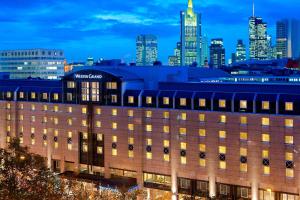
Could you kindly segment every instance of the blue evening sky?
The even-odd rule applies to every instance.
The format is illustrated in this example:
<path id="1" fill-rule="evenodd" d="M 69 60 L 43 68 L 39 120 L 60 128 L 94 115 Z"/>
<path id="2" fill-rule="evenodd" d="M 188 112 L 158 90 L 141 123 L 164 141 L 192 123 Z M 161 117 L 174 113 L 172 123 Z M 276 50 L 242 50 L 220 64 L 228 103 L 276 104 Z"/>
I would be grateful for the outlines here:
<path id="1" fill-rule="evenodd" d="M 179 23 L 180 19 L 179 12 L 187 8 L 187 0 L 32 0 L 28 1 L 22 0 L 1 0 L 0 7 L 0 49 L 45 48 L 59 48 L 65 50 L 68 62 L 84 60 L 89 56 L 96 58 L 120 58 L 128 62 L 135 60 L 135 38 L 137 34 L 154 34 L 158 36 L 159 46 L 159 59 L 166 64 L 168 55 L 172 55 L 174 46 L 179 39 L 180 30 Z M 252 13 L 252 0 L 194 0 L 195 11 L 202 13 L 203 33 L 207 34 L 209 38 L 220 37 L 224 38 L 227 57 L 234 51 L 237 39 L 243 39 L 248 46 L 248 18 Z M 268 31 L 275 39 L 275 21 L 284 18 L 300 18 L 300 0 L 256 0 L 256 15 L 263 17 L 268 24 Z"/>

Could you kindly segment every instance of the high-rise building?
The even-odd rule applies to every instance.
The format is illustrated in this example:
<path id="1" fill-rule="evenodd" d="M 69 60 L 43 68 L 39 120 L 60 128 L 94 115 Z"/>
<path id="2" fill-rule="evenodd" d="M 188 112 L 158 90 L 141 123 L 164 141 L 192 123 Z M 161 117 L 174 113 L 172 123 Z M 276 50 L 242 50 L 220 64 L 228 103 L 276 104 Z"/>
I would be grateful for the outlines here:
<path id="1" fill-rule="evenodd" d="M 210 67 L 218 68 L 225 65 L 225 49 L 223 45 L 223 39 L 219 38 L 215 39 L 213 39 L 211 40 L 210 51 Z"/>
<path id="2" fill-rule="evenodd" d="M 277 53 L 276 46 L 274 46 L 272 41 L 272 37 L 271 35 L 267 35 L 267 46 L 268 48 L 267 57 L 269 60 L 276 59 L 277 57 Z"/>
<path id="3" fill-rule="evenodd" d="M 232 62 L 236 61 L 235 62 L 245 61 L 246 59 L 246 47 L 244 43 L 243 44 L 243 40 L 238 40 L 236 48 L 235 59 L 236 60 L 232 60 Z"/>
<path id="4" fill-rule="evenodd" d="M 253 14 L 249 19 L 249 38 L 250 46 L 249 44 L 250 52 L 250 59 L 262 60 L 266 60 L 268 58 L 267 33 L 267 23 L 265 23 L 261 17 L 257 17 L 255 16 L 254 7 L 254 2 L 253 5 Z"/>
<path id="5" fill-rule="evenodd" d="M 139 66 L 149 66 L 153 65 L 154 62 L 157 61 L 158 54 L 158 50 L 157 37 L 153 35 L 138 35 L 136 41 L 136 65 Z"/>
<path id="6" fill-rule="evenodd" d="M 177 42 L 176 48 L 174 50 L 174 54 L 173 56 L 169 56 L 169 63 L 168 61 L 169 66 L 180 66 L 181 64 L 181 43 L 179 42 Z"/>
<path id="7" fill-rule="evenodd" d="M 205 34 L 202 38 L 201 43 L 201 66 L 205 66 L 208 61 L 209 57 L 209 41 L 207 36 Z"/>
<path id="8" fill-rule="evenodd" d="M 180 16 L 181 14 L 181 65 L 184 66 L 189 66 L 196 62 L 200 67 L 201 63 L 201 14 L 199 13 L 195 13 L 193 7 L 193 2 L 192 0 L 188 0 L 188 9 L 185 11 L 181 11 Z"/>
<path id="9" fill-rule="evenodd" d="M 291 58 L 296 59 L 300 57 L 300 36 L 299 38 L 300 32 L 300 21 L 292 19 L 289 20 L 285 19 L 287 20 L 282 20 L 277 22 L 276 27 L 277 38 L 276 42 L 277 50 L 277 56 L 280 58 Z"/>
<path id="10" fill-rule="evenodd" d="M 0 51 L 0 72 L 6 72 L 10 73 L 10 78 L 15 79 L 22 79 L 30 77 L 34 78 L 51 79 L 58 79 L 64 75 L 64 62 L 65 58 L 63 50 L 43 49 L 28 49 L 26 50 L 6 50 Z"/>

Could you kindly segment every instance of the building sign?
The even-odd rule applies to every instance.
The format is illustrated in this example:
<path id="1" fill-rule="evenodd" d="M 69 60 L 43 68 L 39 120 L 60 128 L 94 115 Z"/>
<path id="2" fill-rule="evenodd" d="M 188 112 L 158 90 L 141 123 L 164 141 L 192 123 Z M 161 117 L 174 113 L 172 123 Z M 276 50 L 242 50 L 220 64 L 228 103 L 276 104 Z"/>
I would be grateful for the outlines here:
<path id="1" fill-rule="evenodd" d="M 88 74 L 74 74 L 75 79 L 101 79 L 104 77 L 102 75 Z"/>

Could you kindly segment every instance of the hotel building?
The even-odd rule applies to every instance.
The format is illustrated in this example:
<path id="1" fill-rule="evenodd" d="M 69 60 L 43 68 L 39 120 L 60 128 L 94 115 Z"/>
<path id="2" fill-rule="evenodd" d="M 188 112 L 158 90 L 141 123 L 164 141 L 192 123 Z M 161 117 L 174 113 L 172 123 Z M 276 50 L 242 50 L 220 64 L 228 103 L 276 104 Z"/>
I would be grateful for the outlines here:
<path id="1" fill-rule="evenodd" d="M 29 147 L 31 151 L 39 154 L 46 158 L 49 167 L 56 171 L 86 174 L 96 177 L 98 181 L 116 179 L 133 180 L 141 188 L 147 190 L 148 199 L 207 199 L 214 197 L 218 199 L 287 200 L 298 200 L 300 188 L 299 154 L 300 150 L 300 84 L 236 83 L 199 83 L 202 77 L 222 77 L 228 75 L 218 70 L 202 68 L 176 67 L 100 67 L 83 67 L 66 74 L 61 80 L 0 80 L 0 147 L 5 148 L 14 136 L 19 138 L 22 145 Z"/>

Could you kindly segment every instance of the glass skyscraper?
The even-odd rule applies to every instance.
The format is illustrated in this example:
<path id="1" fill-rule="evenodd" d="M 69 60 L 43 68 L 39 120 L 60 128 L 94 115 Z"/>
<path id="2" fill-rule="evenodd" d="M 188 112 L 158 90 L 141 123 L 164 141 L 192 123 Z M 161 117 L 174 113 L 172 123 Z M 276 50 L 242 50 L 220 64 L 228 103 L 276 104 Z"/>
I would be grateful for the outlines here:
<path id="1" fill-rule="evenodd" d="M 193 6 L 193 2 L 192 0 L 188 0 L 188 9 L 185 11 L 181 11 L 181 65 L 184 66 L 189 66 L 195 63 L 196 63 L 201 66 L 201 14 L 197 13 L 194 12 Z"/>
<path id="2" fill-rule="evenodd" d="M 152 35 L 138 35 L 136 41 L 136 65 L 139 66 L 152 66 L 155 61 L 157 61 L 158 53 L 157 40 L 156 36 Z"/>
<path id="3" fill-rule="evenodd" d="M 223 39 L 217 38 L 219 39 L 213 39 L 211 40 L 210 53 L 210 67 L 217 68 L 221 67 L 225 65 L 225 49 L 223 45 Z"/>
<path id="4" fill-rule="evenodd" d="M 235 61 L 238 62 L 245 61 L 246 59 L 246 47 L 244 43 L 243 44 L 243 40 L 238 40 L 238 42 L 236 48 Z"/>
<path id="5" fill-rule="evenodd" d="M 10 73 L 10 79 L 25 79 L 29 77 L 35 78 L 50 79 L 58 79 L 64 75 L 64 62 L 65 58 L 63 50 L 43 49 L 28 49 L 26 50 L 6 50 L 0 51 L 0 72 L 6 72 Z"/>

